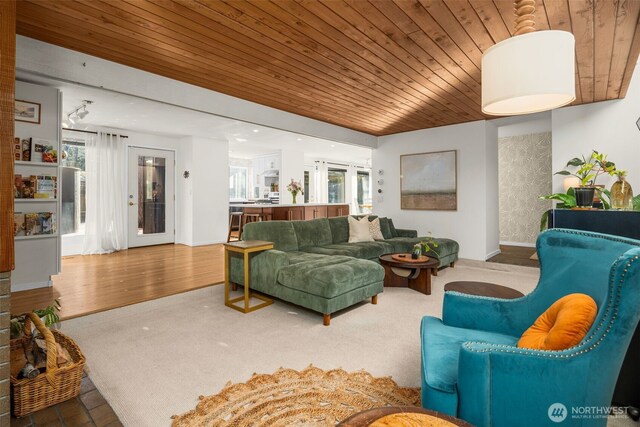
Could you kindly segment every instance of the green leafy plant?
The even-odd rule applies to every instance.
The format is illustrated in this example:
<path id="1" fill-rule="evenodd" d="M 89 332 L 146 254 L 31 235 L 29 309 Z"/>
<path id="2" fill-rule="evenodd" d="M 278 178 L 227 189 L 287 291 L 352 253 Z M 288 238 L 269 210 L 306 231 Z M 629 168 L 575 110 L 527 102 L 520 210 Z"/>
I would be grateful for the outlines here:
<path id="1" fill-rule="evenodd" d="M 573 176 L 579 179 L 581 183 L 581 186 L 595 185 L 598 177 L 604 174 L 608 174 L 613 176 L 616 172 L 616 164 L 606 159 L 608 156 L 593 149 L 592 152 L 587 159 L 584 155 L 580 158 L 576 157 L 567 162 L 566 167 L 574 167 L 578 169 L 572 172 L 566 169 L 555 173 L 554 175 Z"/>
<path id="2" fill-rule="evenodd" d="M 43 323 L 48 327 L 51 327 L 60 322 L 59 313 L 61 306 L 57 298 L 52 304 L 42 309 L 32 310 L 39 317 L 43 319 Z M 10 323 L 10 335 L 12 339 L 19 337 L 23 333 L 26 314 L 16 316 L 12 316 Z"/>
<path id="3" fill-rule="evenodd" d="M 577 205 L 574 188 L 570 187 L 566 193 L 555 193 L 550 195 L 540 196 L 540 199 L 545 200 L 556 200 L 561 202 L 556 205 L 556 208 L 561 209 L 571 209 Z M 540 231 L 544 231 L 548 226 L 548 216 L 546 211 L 542 215 L 540 222 Z"/>
<path id="4" fill-rule="evenodd" d="M 437 249 L 439 246 L 438 242 L 433 239 L 432 234 L 433 233 L 429 232 L 427 237 L 426 240 L 423 240 L 419 243 L 423 250 L 423 253 L 426 254 L 431 251 L 437 255 L 439 255 Z"/>
<path id="5" fill-rule="evenodd" d="M 637 196 L 633 197 L 632 202 L 633 210 L 636 211 L 640 211 L 640 195 L 635 195 Z"/>

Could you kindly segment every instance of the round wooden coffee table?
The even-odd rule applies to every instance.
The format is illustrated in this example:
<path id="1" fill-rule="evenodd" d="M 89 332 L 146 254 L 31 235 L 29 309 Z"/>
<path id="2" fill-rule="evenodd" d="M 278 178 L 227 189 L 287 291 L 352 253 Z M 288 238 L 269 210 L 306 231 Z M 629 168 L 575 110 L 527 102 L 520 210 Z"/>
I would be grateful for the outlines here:
<path id="1" fill-rule="evenodd" d="M 444 291 L 454 291 L 470 295 L 483 296 L 506 299 L 515 299 L 525 296 L 522 292 L 516 290 L 505 286 L 484 282 L 467 281 L 456 281 L 447 283 L 444 287 Z"/>
<path id="2" fill-rule="evenodd" d="M 379 257 L 379 261 L 385 270 L 384 287 L 408 287 L 424 294 L 431 295 L 431 279 L 432 269 L 437 269 L 440 261 L 436 258 L 430 257 L 427 261 L 423 262 L 397 261 L 391 257 L 398 254 L 386 254 Z"/>
<path id="3" fill-rule="evenodd" d="M 409 425 L 420 425 L 438 427 L 472 427 L 472 425 L 462 420 L 437 412 L 418 407 L 393 406 L 369 409 L 353 415 L 339 423 L 338 426 L 347 427 L 387 427 Z"/>

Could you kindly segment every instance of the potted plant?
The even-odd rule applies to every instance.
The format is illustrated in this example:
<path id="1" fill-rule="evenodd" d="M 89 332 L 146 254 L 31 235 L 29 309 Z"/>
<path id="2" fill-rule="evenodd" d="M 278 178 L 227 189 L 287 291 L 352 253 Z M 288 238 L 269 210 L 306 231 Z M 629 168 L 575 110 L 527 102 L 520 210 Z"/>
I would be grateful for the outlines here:
<path id="1" fill-rule="evenodd" d="M 42 309 L 32 310 L 36 315 L 41 318 L 46 326 L 50 328 L 60 322 L 60 319 L 58 314 L 61 308 L 59 301 L 56 299 L 52 304 Z M 23 332 L 26 314 L 11 317 L 10 324 L 10 335 L 11 339 L 15 339 L 21 336 Z"/>
<path id="2" fill-rule="evenodd" d="M 568 161 L 566 167 L 574 167 L 578 169 L 573 172 L 563 170 L 555 173 L 555 175 L 574 176 L 580 180 L 580 186 L 574 188 L 576 206 L 580 208 L 589 208 L 592 206 L 596 190 L 601 194 L 603 190 L 595 188 L 597 179 L 600 175 L 607 174 L 612 175 L 616 172 L 616 167 L 614 163 L 607 160 L 607 155 L 592 149 L 592 152 L 587 159 L 584 155 L 580 158 L 576 157 Z"/>

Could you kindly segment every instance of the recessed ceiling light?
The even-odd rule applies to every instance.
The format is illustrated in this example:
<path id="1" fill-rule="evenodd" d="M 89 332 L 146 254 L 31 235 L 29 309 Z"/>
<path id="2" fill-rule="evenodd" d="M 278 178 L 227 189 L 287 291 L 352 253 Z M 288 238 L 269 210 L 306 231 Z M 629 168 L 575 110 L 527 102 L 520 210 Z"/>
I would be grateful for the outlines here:
<path id="1" fill-rule="evenodd" d="M 302 141 L 302 138 L 297 138 L 297 141 Z"/>
<path id="2" fill-rule="evenodd" d="M 240 138 L 236 138 L 236 141 L 239 142 L 246 142 L 247 140 L 248 139 Z"/>
<path id="3" fill-rule="evenodd" d="M 259 131 L 259 129 L 253 129 L 254 134 L 255 133 L 258 133 Z"/>
<path id="4" fill-rule="evenodd" d="M 331 148 L 335 148 L 335 144 L 331 144 L 330 146 Z"/>

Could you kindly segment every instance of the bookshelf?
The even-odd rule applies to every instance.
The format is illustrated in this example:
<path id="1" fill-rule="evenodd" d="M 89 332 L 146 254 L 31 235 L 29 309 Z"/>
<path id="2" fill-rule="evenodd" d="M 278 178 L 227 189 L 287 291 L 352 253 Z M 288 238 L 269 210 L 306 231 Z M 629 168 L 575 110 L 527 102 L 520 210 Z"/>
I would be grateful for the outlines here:
<path id="1" fill-rule="evenodd" d="M 61 237 L 58 230 L 61 218 L 61 188 L 59 159 L 61 159 L 61 94 L 58 89 L 25 82 L 16 81 L 16 99 L 40 104 L 40 123 L 15 122 L 15 136 L 20 142 L 19 149 L 15 150 L 19 141 L 14 141 L 14 149 L 22 158 L 25 140 L 30 141 L 30 160 L 16 159 L 14 163 L 14 175 L 22 175 L 23 183 L 33 186 L 31 191 L 35 191 L 35 184 L 29 184 L 30 176 L 55 176 L 58 198 L 14 198 L 14 211 L 19 215 L 25 215 L 24 220 L 26 225 L 26 215 L 49 213 L 55 215 L 56 230 L 52 233 L 28 235 L 15 235 L 15 268 L 12 278 L 12 292 L 52 286 L 52 276 L 58 274 L 61 268 Z M 36 153 L 36 160 L 33 152 L 35 142 L 48 149 L 56 150 L 58 162 L 47 162 L 39 161 L 40 152 Z M 46 214 L 35 220 L 38 224 L 46 223 Z"/>

